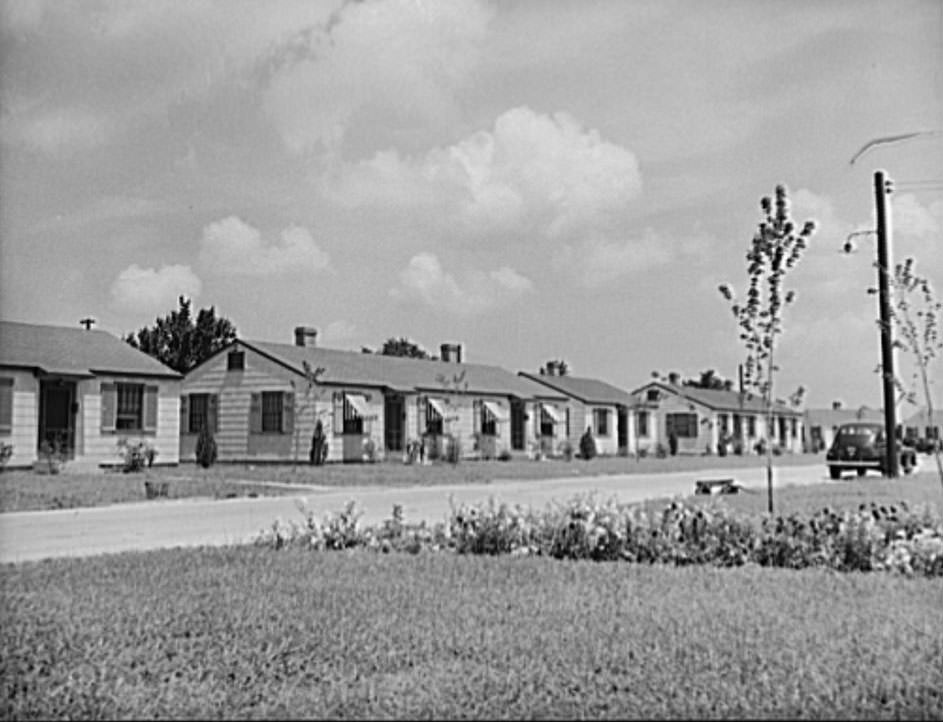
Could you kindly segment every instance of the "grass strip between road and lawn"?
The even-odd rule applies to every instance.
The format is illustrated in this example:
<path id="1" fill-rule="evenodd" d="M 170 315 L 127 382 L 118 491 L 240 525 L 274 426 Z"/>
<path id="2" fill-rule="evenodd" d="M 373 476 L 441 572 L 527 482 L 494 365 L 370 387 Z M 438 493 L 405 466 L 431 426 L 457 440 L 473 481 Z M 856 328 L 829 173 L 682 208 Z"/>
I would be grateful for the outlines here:
<path id="1" fill-rule="evenodd" d="M 910 579 L 893 575 L 778 570 L 749 566 L 732 569 L 560 561 L 543 558 L 421 554 L 330 553 L 245 547 L 151 552 L 4 566 L 0 571 L 3 612 L 0 704 L 3 719 L 64 718 L 463 718 L 614 717 L 940 718 L 943 714 L 943 579 Z"/>
<path id="2" fill-rule="evenodd" d="M 764 465 L 765 458 L 754 456 L 681 456 L 664 458 L 598 457 L 591 460 L 503 461 L 465 461 L 454 465 L 442 462 L 425 465 L 409 465 L 394 461 L 370 464 L 329 464 L 317 467 L 304 464 L 217 464 L 206 470 L 188 462 L 175 467 L 156 467 L 133 473 L 110 472 L 42 474 L 24 470 L 7 470 L 0 474 L 0 512 L 28 511 L 101 506 L 147 500 L 144 482 L 167 483 L 168 498 L 226 498 L 296 494 L 305 486 L 323 486 L 341 489 L 368 486 L 398 487 L 461 484 L 486 484 L 498 480 L 518 479 L 525 480 L 554 479 L 579 476 L 646 473 L 719 469 L 754 468 Z M 821 455 L 784 455 L 776 459 L 777 467 L 821 463 L 824 472 L 824 461 Z"/>

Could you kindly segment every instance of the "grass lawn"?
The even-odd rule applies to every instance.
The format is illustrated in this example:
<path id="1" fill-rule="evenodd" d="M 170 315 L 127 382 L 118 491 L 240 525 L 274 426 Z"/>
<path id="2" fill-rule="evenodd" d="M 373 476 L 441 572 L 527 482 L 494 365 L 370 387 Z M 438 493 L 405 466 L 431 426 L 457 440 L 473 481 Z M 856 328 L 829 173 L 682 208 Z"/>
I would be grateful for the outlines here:
<path id="1" fill-rule="evenodd" d="M 297 493 L 290 487 L 300 485 L 321 485 L 341 488 L 373 485 L 396 486 L 484 483 L 500 479 L 539 479 L 589 475 L 645 473 L 724 468 L 758 467 L 765 464 L 765 456 L 679 456 L 666 458 L 600 457 L 588 462 L 580 460 L 516 461 L 464 461 L 456 465 L 438 462 L 427 465 L 407 465 L 393 461 L 373 464 L 329 464 L 322 466 L 219 464 L 205 470 L 192 463 L 185 463 L 175 467 L 159 467 L 132 474 L 109 472 L 42 475 L 29 471 L 6 471 L 0 474 L 0 512 L 87 507 L 145 500 L 144 480 L 168 481 L 170 498 L 204 497 L 219 498 L 254 495 L 273 495 Z M 824 455 L 785 455 L 775 458 L 776 466 L 824 463 Z M 267 485 L 254 482 L 275 482 L 289 487 Z"/>
<path id="2" fill-rule="evenodd" d="M 533 558 L 278 551 L 251 547 L 153 552 L 0 567 L 2 594 L 0 714 L 4 719 L 123 718 L 711 718 L 942 718 L 943 709 L 943 579 L 909 579 L 888 574 L 858 574 L 742 568 L 672 567 L 561 561 Z"/>

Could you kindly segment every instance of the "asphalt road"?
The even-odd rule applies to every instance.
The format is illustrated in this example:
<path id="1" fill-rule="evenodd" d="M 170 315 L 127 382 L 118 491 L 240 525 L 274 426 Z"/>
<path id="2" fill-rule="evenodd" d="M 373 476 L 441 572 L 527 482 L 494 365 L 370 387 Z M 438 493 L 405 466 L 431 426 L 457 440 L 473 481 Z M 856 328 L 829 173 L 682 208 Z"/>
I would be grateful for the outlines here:
<path id="1" fill-rule="evenodd" d="M 9 563 L 56 557 L 73 557 L 146 549 L 243 543 L 277 519 L 301 520 L 296 501 L 303 498 L 319 519 L 329 512 L 340 512 L 351 499 L 364 511 L 363 523 L 377 523 L 390 516 L 394 504 L 402 504 L 406 521 L 443 521 L 450 511 L 450 496 L 455 504 L 482 502 L 493 496 L 497 501 L 542 508 L 553 501 L 565 501 L 580 493 L 595 492 L 606 498 L 614 497 L 625 503 L 650 498 L 692 494 L 697 478 L 731 478 L 745 487 L 763 491 L 766 485 L 766 467 L 719 470 L 577 477 L 564 479 L 496 481 L 492 483 L 394 488 L 366 487 L 344 489 L 302 488 L 296 496 L 218 500 L 191 499 L 158 501 L 80 509 L 0 514 L 0 562 Z M 824 464 L 804 466 L 782 467 L 774 469 L 774 487 L 829 482 Z"/>

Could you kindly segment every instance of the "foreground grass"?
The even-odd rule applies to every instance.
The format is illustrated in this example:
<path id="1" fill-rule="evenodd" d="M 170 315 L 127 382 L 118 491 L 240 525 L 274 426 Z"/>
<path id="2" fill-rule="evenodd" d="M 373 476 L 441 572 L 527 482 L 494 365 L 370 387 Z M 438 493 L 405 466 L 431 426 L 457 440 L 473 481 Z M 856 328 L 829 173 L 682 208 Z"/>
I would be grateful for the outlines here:
<path id="1" fill-rule="evenodd" d="M 914 580 L 886 575 L 769 570 L 752 567 L 725 570 L 426 554 L 411 556 L 231 548 L 173 551 L 26 564 L 0 568 L 2 599 L 0 707 L 4 719 L 157 717 L 162 718 L 423 718 L 658 717 L 941 718 L 943 710 L 943 580 Z"/>
<path id="2" fill-rule="evenodd" d="M 425 465 L 407 465 L 393 461 L 374 464 L 330 464 L 320 467 L 305 465 L 266 465 L 220 464 L 205 470 L 189 462 L 176 467 L 153 468 L 141 473 L 123 474 L 116 472 L 40 475 L 30 471 L 7 471 L 0 474 L 0 512 L 40 510 L 96 506 L 145 500 L 144 480 L 168 481 L 170 498 L 268 496 L 297 493 L 297 486 L 312 485 L 346 488 L 369 486 L 403 487 L 472 483 L 482 484 L 505 479 L 547 479 L 589 475 L 663 472 L 722 468 L 727 469 L 763 466 L 764 457 L 681 456 L 663 459 L 648 458 L 604 457 L 587 462 L 582 460 L 514 461 L 466 461 L 456 465 L 441 463 Z M 777 466 L 819 463 L 821 455 L 785 455 L 776 459 Z"/>

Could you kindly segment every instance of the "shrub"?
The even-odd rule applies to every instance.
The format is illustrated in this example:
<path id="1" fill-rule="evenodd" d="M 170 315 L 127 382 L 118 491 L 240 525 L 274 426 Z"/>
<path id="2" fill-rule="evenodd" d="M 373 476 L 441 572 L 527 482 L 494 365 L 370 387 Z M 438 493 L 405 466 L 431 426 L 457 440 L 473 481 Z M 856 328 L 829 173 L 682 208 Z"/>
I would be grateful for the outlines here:
<path id="1" fill-rule="evenodd" d="M 574 449 L 572 444 L 567 438 L 559 444 L 558 452 L 565 461 L 571 461 L 574 454 Z"/>
<path id="2" fill-rule="evenodd" d="M 322 422 L 319 418 L 316 422 L 312 437 L 312 441 L 309 456 L 310 463 L 314 465 L 323 465 L 328 455 L 328 443 L 324 431 Z"/>
<path id="3" fill-rule="evenodd" d="M 512 460 L 512 455 L 509 449 L 505 448 L 499 452 L 497 457 L 499 461 L 507 462 Z"/>
<path id="4" fill-rule="evenodd" d="M 118 454 L 122 461 L 121 469 L 125 473 L 140 471 L 146 467 L 151 467 L 157 455 L 157 451 L 144 440 L 134 442 L 130 441 L 126 438 L 122 438 L 117 442 Z"/>
<path id="5" fill-rule="evenodd" d="M 377 461 L 377 446 L 372 437 L 366 437 L 363 441 L 363 460 L 370 463 L 373 463 Z"/>
<path id="6" fill-rule="evenodd" d="M 668 451 L 666 447 L 660 442 L 656 445 L 655 454 L 656 458 L 663 459 L 667 457 Z"/>
<path id="7" fill-rule="evenodd" d="M 591 429 L 588 427 L 581 437 L 579 444 L 581 457 L 586 460 L 590 460 L 596 456 L 597 451 L 595 441 L 593 437 Z"/>
<path id="8" fill-rule="evenodd" d="M 216 462 L 217 458 L 217 445 L 214 437 L 207 424 L 203 423 L 201 426 L 199 435 L 196 442 L 195 455 L 197 463 L 204 468 L 208 468 Z"/>
<path id="9" fill-rule="evenodd" d="M 0 442 L 0 471 L 2 471 L 12 456 L 14 448 L 12 444 Z"/>

